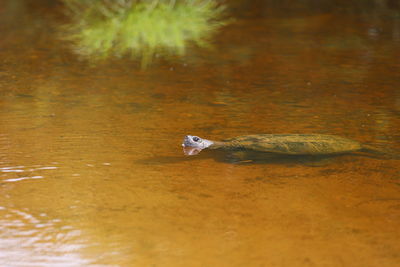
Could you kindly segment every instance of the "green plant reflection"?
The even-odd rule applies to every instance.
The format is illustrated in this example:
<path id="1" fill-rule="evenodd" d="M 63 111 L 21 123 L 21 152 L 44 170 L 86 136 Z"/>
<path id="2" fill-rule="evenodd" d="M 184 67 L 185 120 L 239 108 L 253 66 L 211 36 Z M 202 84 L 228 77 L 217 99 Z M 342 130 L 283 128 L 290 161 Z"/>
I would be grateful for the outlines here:
<path id="1" fill-rule="evenodd" d="M 183 55 L 188 44 L 192 43 L 203 47 L 207 46 L 210 36 L 228 22 L 223 19 L 225 6 L 214 0 L 154 0 L 150 1 L 130 0 L 64 0 L 71 22 L 64 26 L 64 39 L 71 42 L 76 53 L 90 60 L 100 60 L 115 56 L 119 57 L 128 55 L 134 58 L 141 58 L 142 67 L 148 65 L 155 54 Z"/>

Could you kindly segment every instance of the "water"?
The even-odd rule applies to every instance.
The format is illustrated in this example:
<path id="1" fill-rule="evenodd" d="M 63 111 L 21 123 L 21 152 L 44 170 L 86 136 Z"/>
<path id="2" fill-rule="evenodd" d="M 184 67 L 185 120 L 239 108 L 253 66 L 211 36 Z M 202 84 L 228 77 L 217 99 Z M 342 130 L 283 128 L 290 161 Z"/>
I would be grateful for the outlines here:
<path id="1" fill-rule="evenodd" d="M 399 160 L 347 155 L 317 164 L 293 160 L 275 160 L 259 163 L 233 164 L 210 152 L 202 151 L 198 156 L 183 156 L 181 145 L 184 135 L 191 134 L 216 140 L 245 134 L 264 133 L 313 133 L 334 134 L 399 151 L 400 123 L 400 12 L 393 2 L 355 3 L 342 4 L 338 1 L 294 5 L 257 1 L 233 1 L 230 7 L 236 20 L 216 37 L 214 50 L 193 49 L 185 57 L 157 61 L 148 70 L 140 70 L 140 63 L 124 60 L 114 60 L 91 66 L 78 60 L 56 36 L 56 25 L 63 20 L 59 14 L 59 6 L 51 1 L 4 1 L 0 6 L 0 29 L 2 33 L 0 77 L 0 266 L 341 266 L 395 266 L 399 262 L 400 182 Z"/>

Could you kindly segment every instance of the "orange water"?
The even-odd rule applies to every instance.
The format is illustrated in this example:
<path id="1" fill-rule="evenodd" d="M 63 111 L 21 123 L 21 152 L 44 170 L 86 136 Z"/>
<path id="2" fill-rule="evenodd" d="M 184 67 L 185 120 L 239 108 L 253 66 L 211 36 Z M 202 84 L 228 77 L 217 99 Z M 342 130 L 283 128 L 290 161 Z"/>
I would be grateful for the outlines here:
<path id="1" fill-rule="evenodd" d="M 234 164 L 206 150 L 194 157 L 183 156 L 181 144 L 184 135 L 193 134 L 212 139 L 218 139 L 256 133 L 325 133 L 343 136 L 399 151 L 400 145 L 400 10 L 391 1 L 376 1 L 375 6 L 334 2 L 293 6 L 285 2 L 276 5 L 271 1 L 235 1 L 230 4 L 231 15 L 237 19 L 214 38 L 214 50 L 191 49 L 185 57 L 156 62 L 146 70 L 139 70 L 139 63 L 129 60 L 115 60 L 92 66 L 78 60 L 57 37 L 57 24 L 62 22 L 58 6 L 51 1 L 3 1 L 0 5 L 0 161 L 0 266 L 396 266 L 400 260 L 400 160 L 347 155 L 319 164 L 305 164 L 300 161 L 287 160 L 258 163 Z"/>

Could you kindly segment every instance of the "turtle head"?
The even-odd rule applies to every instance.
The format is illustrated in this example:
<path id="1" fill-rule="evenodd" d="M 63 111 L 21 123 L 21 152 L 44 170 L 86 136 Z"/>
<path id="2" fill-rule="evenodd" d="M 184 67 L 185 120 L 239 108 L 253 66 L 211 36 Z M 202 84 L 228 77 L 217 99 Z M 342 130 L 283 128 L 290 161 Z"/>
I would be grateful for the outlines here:
<path id="1" fill-rule="evenodd" d="M 197 136 L 187 135 L 184 139 L 182 145 L 184 147 L 190 147 L 197 148 L 201 150 L 206 148 L 212 145 L 213 143 L 212 141 L 205 139 L 203 139 Z"/>

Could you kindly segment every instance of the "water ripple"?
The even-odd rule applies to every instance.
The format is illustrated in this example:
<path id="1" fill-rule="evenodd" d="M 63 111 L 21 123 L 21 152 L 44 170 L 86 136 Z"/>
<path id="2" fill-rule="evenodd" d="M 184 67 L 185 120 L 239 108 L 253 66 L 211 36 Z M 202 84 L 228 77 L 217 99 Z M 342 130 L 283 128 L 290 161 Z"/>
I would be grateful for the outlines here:
<path id="1" fill-rule="evenodd" d="M 42 176 L 28 176 L 24 177 L 12 178 L 3 180 L 3 182 L 13 182 L 25 180 L 34 179 L 40 179 L 45 177 Z"/>
<path id="2" fill-rule="evenodd" d="M 3 176 L 2 181 L 5 182 L 16 182 L 26 180 L 42 179 L 45 178 L 45 172 L 42 171 L 55 170 L 59 168 L 60 167 L 54 166 L 46 166 L 40 165 L 26 166 L 20 165 L 18 166 L 10 166 L 0 167 L 0 173 L 3 173 L 2 178 Z M 25 175 L 21 176 L 20 175 L 21 173 L 25 173 Z"/>
<path id="3" fill-rule="evenodd" d="M 80 240 L 82 232 L 71 227 L 61 226 L 62 222 L 58 219 L 51 220 L 46 214 L 40 214 L 40 216 L 36 216 L 26 211 L 0 206 L 0 263 L 4 266 L 56 266 L 93 266 L 90 261 L 82 257 L 79 252 L 85 247 Z"/>

